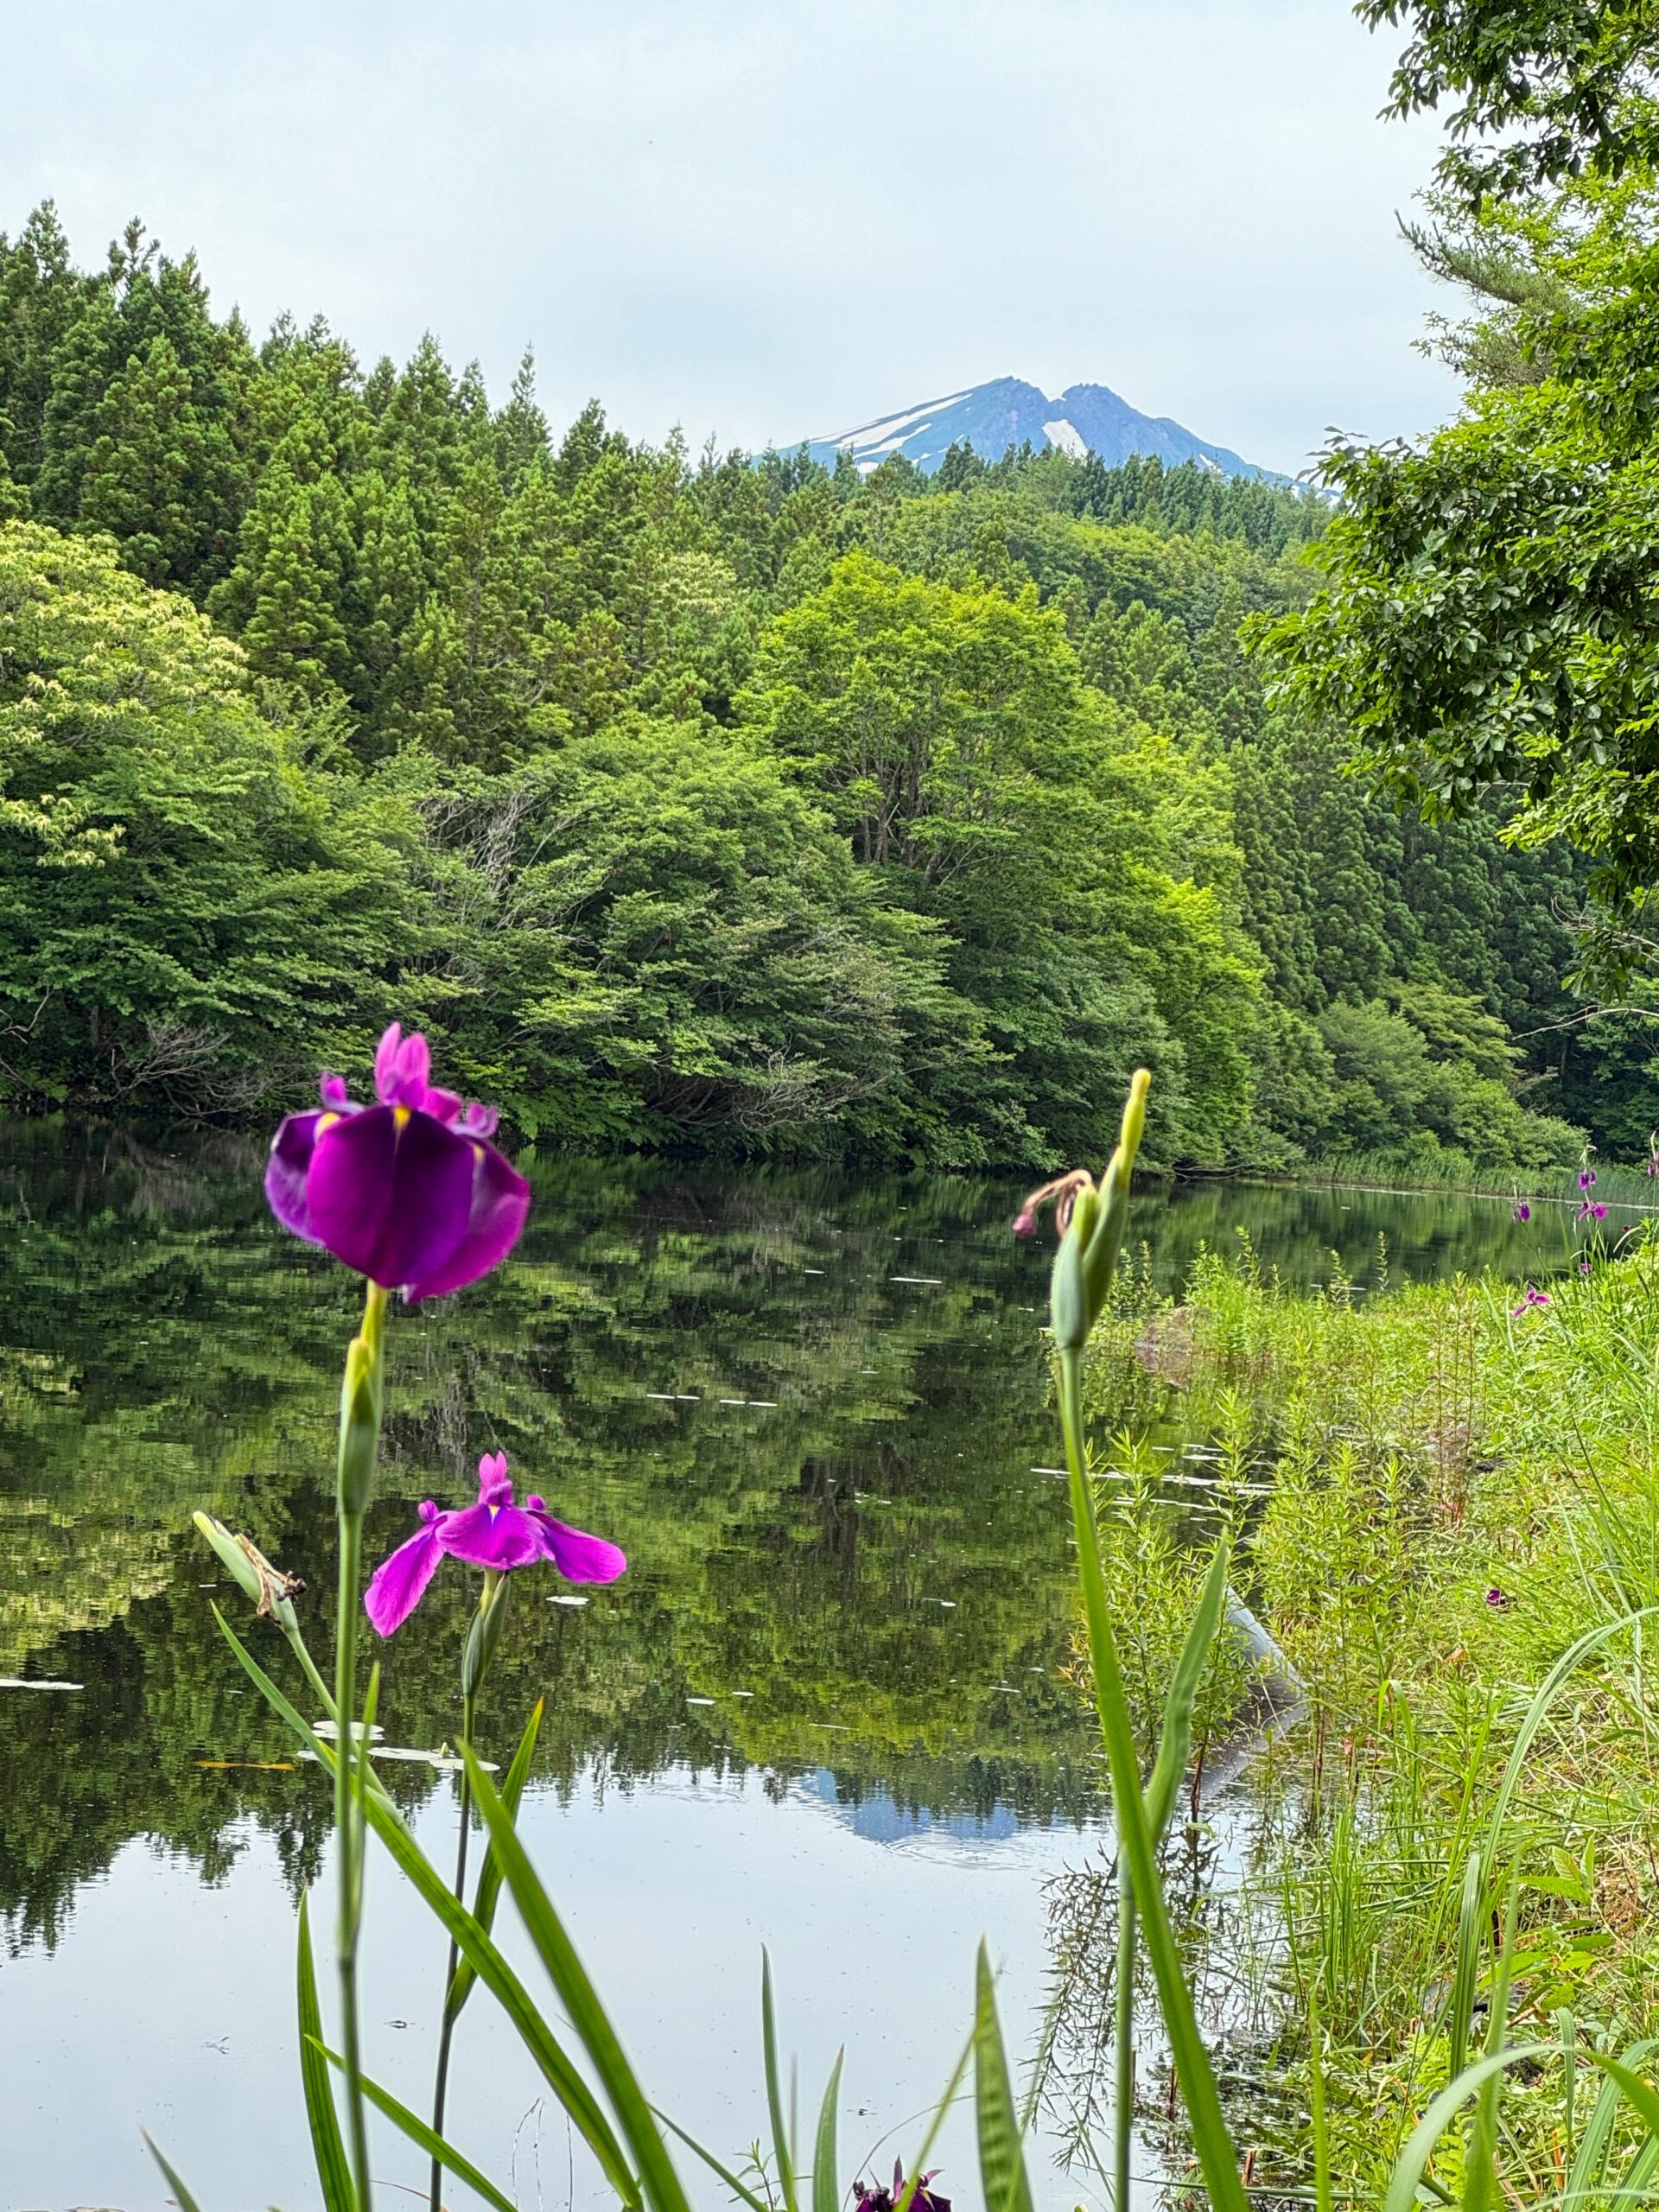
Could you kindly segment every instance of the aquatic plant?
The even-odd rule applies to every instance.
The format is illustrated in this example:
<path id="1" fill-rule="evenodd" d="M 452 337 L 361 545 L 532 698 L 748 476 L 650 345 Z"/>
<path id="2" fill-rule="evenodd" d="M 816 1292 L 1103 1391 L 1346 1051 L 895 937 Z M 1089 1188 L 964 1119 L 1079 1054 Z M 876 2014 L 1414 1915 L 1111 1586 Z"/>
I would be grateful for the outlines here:
<path id="1" fill-rule="evenodd" d="M 335 1943 L 342 2030 L 339 2053 L 324 2043 L 306 1904 L 302 1906 L 297 1953 L 301 2069 L 314 2156 L 326 2212 L 366 2212 L 371 2202 L 365 2108 L 371 2104 L 432 2158 L 432 2212 L 447 2171 L 503 2212 L 509 2200 L 443 2133 L 448 2057 L 454 2021 L 478 1982 L 496 1998 L 623 2205 L 690 2212 L 666 2139 L 677 2134 L 755 2212 L 767 2208 L 721 2160 L 657 2113 L 631 2068 L 615 2031 L 515 1833 L 517 1810 L 537 1740 L 542 1707 L 533 1711 L 499 1791 L 472 1746 L 475 1699 L 500 1639 L 512 1573 L 544 1559 L 572 1580 L 611 1580 L 626 1564 L 618 1548 L 554 1519 L 539 1497 L 515 1505 L 503 1455 L 485 1455 L 477 1504 L 447 1515 L 429 1500 L 416 1530 L 359 1593 L 362 1518 L 371 1496 L 384 1407 L 384 1331 L 387 1292 L 438 1296 L 498 1266 L 516 1241 L 528 1204 L 520 1179 L 487 1141 L 493 1117 L 431 1086 L 425 1041 L 392 1028 L 377 1056 L 378 1107 L 355 1108 L 339 1077 L 324 1077 L 322 1109 L 284 1122 L 274 1143 L 267 1189 L 278 1219 L 369 1278 L 363 1325 L 346 1351 L 337 1471 L 337 1649 L 333 1691 L 307 1650 L 286 1580 L 251 1544 L 204 1513 L 196 1524 L 260 1612 L 276 1619 L 327 1718 L 309 1725 L 215 1607 L 219 1626 L 238 1662 L 280 1718 L 334 1779 L 339 1895 Z M 354 1630 L 359 1601 L 385 1636 L 405 1620 L 446 1553 L 483 1568 L 483 1587 L 461 1658 L 461 1832 L 455 1880 L 447 1885 L 421 1850 L 369 1763 L 380 1676 L 378 1663 L 359 1707 Z M 450 1943 L 432 2122 L 426 2122 L 361 2071 L 355 1955 L 362 1914 L 364 1853 L 372 1829 L 448 1934 Z M 898 2212 L 944 2212 L 926 2159 L 944 2113 L 971 2063 L 988 2196 L 1028 2208 L 1015 2107 L 988 1962 L 982 1948 L 976 2022 L 957 2069 L 905 2181 L 902 2162 L 889 2195 Z M 490 1931 L 501 1890 L 510 1890 L 594 2080 L 497 1950 Z M 793 2124 L 784 2120 L 769 1967 L 763 1966 L 762 2012 L 772 2152 L 766 2187 L 798 2212 L 804 2168 Z M 839 2204 L 835 2133 L 841 2068 L 838 2059 L 826 2089 L 809 2166 L 814 2212 Z M 474 1804 L 486 1829 L 487 1851 L 468 1905 L 465 1847 Z M 196 2212 L 188 2189 L 158 2150 L 156 2155 L 183 2212 Z M 465 1210 L 456 1144 L 470 1160 Z"/>
<path id="2" fill-rule="evenodd" d="M 501 1640 L 512 1572 L 538 1561 L 550 1561 L 569 1582 L 603 1584 L 615 1580 L 626 1568 L 626 1556 L 616 1545 L 554 1519 L 539 1496 L 531 1495 L 524 1508 L 514 1505 L 505 1454 L 497 1452 L 480 1459 L 478 1501 L 472 1507 L 445 1514 L 429 1499 L 419 1507 L 422 1527 L 376 1570 L 365 1593 L 364 1605 L 378 1635 L 390 1637 L 414 1611 L 445 1554 L 483 1570 L 480 1596 L 462 1654 L 461 1744 L 464 1757 L 473 1752 L 478 1694 Z M 431 2132 L 441 2136 L 445 2117 L 449 2061 L 455 2024 L 474 1984 L 470 1971 L 463 1973 L 458 1941 L 452 1936 L 448 1950 L 432 2108 Z M 462 1771 L 454 1896 L 465 1900 L 472 1811 L 469 1771 Z M 430 2182 L 431 2212 L 438 2212 L 442 2162 L 435 2152 Z M 508 1801 L 515 1806 L 536 1738 L 531 1734 L 517 1782 L 507 1785 Z"/>
<path id="3" fill-rule="evenodd" d="M 493 1996 L 621 2205 L 654 2212 L 690 2212 L 669 2138 L 684 2145 L 750 2212 L 836 2212 L 840 2057 L 830 2072 L 808 2155 L 785 2110 L 769 1964 L 762 1963 L 763 2083 L 772 2140 L 751 2183 L 664 2115 L 643 2088 L 565 1925 L 518 1839 L 515 1820 L 541 1726 L 537 1707 L 499 1789 L 471 1743 L 474 1702 L 500 1635 L 511 1576 L 537 1559 L 594 1580 L 622 1571 L 617 1548 L 553 1521 L 538 1498 L 516 1506 L 499 1454 L 481 1461 L 479 1503 L 448 1515 L 429 1503 L 417 1529 L 361 1592 L 361 1535 L 384 1412 L 384 1327 L 388 1289 L 436 1296 L 504 1260 L 524 1219 L 479 1120 L 430 1085 L 423 1045 L 393 1030 L 382 1043 L 377 1107 L 352 1111 L 343 1086 L 330 1081 L 321 1112 L 283 1123 L 276 1199 L 294 1226 L 370 1277 L 363 1322 L 346 1356 L 337 1471 L 337 1649 L 333 1691 L 308 1655 L 284 1577 L 253 1547 L 206 1515 L 197 1523 L 258 1611 L 276 1621 L 326 1719 L 309 1725 L 220 1614 L 219 1626 L 245 1672 L 335 1785 L 340 2050 L 324 2041 L 306 1905 L 300 1911 L 297 1967 L 301 2073 L 325 2212 L 370 2212 L 366 2109 L 370 2104 L 431 2158 L 433 2212 L 447 2171 L 503 2212 L 510 2200 L 445 2133 L 444 2086 L 453 2023 L 477 1983 Z M 1119 2212 L 1130 2204 L 1135 1967 L 1148 1963 L 1204 2188 L 1217 2212 L 1248 2212 L 1246 2187 L 1166 1890 L 1160 1851 L 1186 1775 L 1198 1694 L 1228 1608 L 1233 1548 L 1226 1533 L 1213 1548 L 1173 1662 L 1157 1735 L 1126 1681 L 1085 1427 L 1084 1367 L 1092 1334 L 1109 1308 L 1149 1080 L 1132 1080 L 1117 1148 L 1101 1178 L 1076 1170 L 1033 1196 L 1020 1226 L 1052 1203 L 1060 1232 L 1051 1283 L 1050 1319 L 1089 1670 L 1110 1780 L 1119 1885 L 1111 2190 Z M 1571 2134 L 1573 2082 L 1588 2066 L 1605 2082 L 1570 2163 L 1584 2190 L 1632 2200 L 1659 2169 L 1659 2095 L 1632 2069 L 1643 2053 L 1586 2046 L 1569 2022 L 1553 2042 L 1509 2043 L 1510 1993 L 1524 1955 L 1517 1859 L 1505 1844 L 1530 1751 L 1574 1669 L 1643 1617 L 1621 1612 L 1591 1626 L 1560 1656 L 1520 1725 L 1484 1822 L 1470 1821 L 1465 1856 L 1436 1869 L 1437 1895 L 1455 1900 L 1455 1965 L 1440 2026 L 1440 2077 L 1387 2183 L 1383 2212 L 1407 2212 L 1446 2133 L 1469 2113 L 1451 2158 L 1465 2212 L 1488 2212 L 1499 2190 L 1500 2102 L 1504 2077 L 1521 2066 L 1563 2065 Z M 388 1635 L 406 1618 L 445 1553 L 481 1567 L 485 1580 L 461 1659 L 462 1847 L 453 1883 L 433 1868 L 374 1772 L 369 1755 L 381 1675 L 357 1699 L 355 1630 L 359 1604 Z M 424 2120 L 362 2072 L 357 2037 L 356 1953 L 370 1831 L 432 1913 L 450 1943 L 434 2120 Z M 957 2066 L 913 2159 L 899 2164 L 892 2190 L 860 2184 L 859 2197 L 903 2212 L 939 2212 L 931 2149 L 970 2065 L 986 2212 L 1033 2212 L 1022 2137 L 987 1954 L 981 1945 L 974 2020 Z M 1261 1308 L 1274 1294 L 1255 1275 L 1241 1292 L 1218 1425 L 1236 1472 L 1272 1402 L 1273 1358 L 1259 1344 Z M 1403 1459 L 1365 1450 L 1389 1419 L 1389 1380 L 1367 1374 L 1344 1386 L 1352 1420 L 1332 1490 L 1346 1497 L 1364 1469 L 1377 1508 L 1406 1518 L 1415 1510 Z M 1319 2212 L 1334 2201 L 1320 2005 L 1340 1996 L 1347 1971 L 1332 1926 L 1325 1969 L 1308 1989 L 1312 2152 Z M 1329 1704 L 1351 1699 L 1380 1617 L 1376 1592 L 1358 1605 L 1316 1607 L 1331 1655 Z M 493 1914 L 505 1889 L 557 1998 L 556 2017 L 544 2013 L 493 1941 Z M 465 1845 L 471 1805 L 482 1819 L 486 1850 L 468 1902 Z M 1358 1554 L 1364 1529 L 1332 1511 L 1322 1541 Z M 1319 1330 L 1353 1330 L 1356 1318 L 1341 1295 L 1323 1302 Z M 448 1143 L 468 1148 L 473 1181 L 464 1216 Z M 1301 1444 L 1309 1486 L 1325 1463 L 1306 1422 Z M 1621 2169 L 1630 2113 L 1646 2132 Z M 186 2187 L 161 2161 L 182 2212 L 196 2212 Z M 1477 1995 L 1484 1978 L 1490 1998 L 1484 2036 L 1478 2038 Z M 1264 1402 L 1248 1402 L 1236 1386 L 1247 1370 Z M 1281 1560 L 1289 1572 L 1292 1541 L 1281 1513 Z M 1605 1300 L 1605 1270 L 1580 1294 Z M 373 1141 L 351 1135 L 378 1114 Z"/>
<path id="4" fill-rule="evenodd" d="M 365 1594 L 365 1608 L 378 1635 L 388 1637 L 407 1619 L 423 1597 L 442 1556 L 448 1554 L 485 1571 L 486 1592 L 480 1604 L 487 1608 L 505 1595 L 501 1580 L 513 1571 L 538 1560 L 550 1561 L 567 1581 L 608 1584 L 626 1571 L 626 1556 L 616 1545 L 553 1518 L 541 1497 L 532 1494 L 523 1509 L 514 1504 L 505 1453 L 483 1455 L 478 1465 L 479 1498 L 471 1508 L 444 1513 L 429 1499 L 419 1506 L 420 1529 L 376 1569 Z"/>

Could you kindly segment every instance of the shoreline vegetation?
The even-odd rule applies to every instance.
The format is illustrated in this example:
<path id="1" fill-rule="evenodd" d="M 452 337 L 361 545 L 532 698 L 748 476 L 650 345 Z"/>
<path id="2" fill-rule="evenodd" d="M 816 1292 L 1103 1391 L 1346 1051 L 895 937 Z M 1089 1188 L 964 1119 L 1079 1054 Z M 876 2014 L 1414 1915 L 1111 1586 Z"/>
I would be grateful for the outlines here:
<path id="1" fill-rule="evenodd" d="M 1581 1196 L 1575 1179 L 1581 1163 L 1575 1161 L 1525 1172 L 1483 1166 L 1459 1154 L 1367 1155 L 1314 1159 L 1287 1169 L 1241 1167 L 1226 1171 L 1230 1179 L 1243 1183 L 1364 1191 L 1381 1195 L 1444 1195 L 1486 1198 L 1529 1206 L 1577 1206 Z M 1595 1164 L 1597 1196 L 1624 1209 L 1659 1210 L 1659 1184 L 1649 1166 L 1598 1159 Z M 1181 1179 L 1197 1181 L 1206 1179 L 1189 1169 Z"/>
<path id="2" fill-rule="evenodd" d="M 1491 1277 L 1385 1287 L 1357 1303 L 1339 1279 L 1321 1294 L 1292 1291 L 1244 1255 L 1201 1257 L 1181 1301 L 1154 1299 L 1132 1269 L 1096 1333 L 1086 1395 L 1108 1580 L 1143 1725 L 1154 1719 L 1217 1533 L 1230 1540 L 1232 1586 L 1286 1656 L 1301 1687 L 1303 1712 L 1259 1751 L 1245 1808 L 1224 1813 L 1230 1872 L 1191 1905 L 1185 1942 L 1207 2031 L 1222 2040 L 1229 2123 L 1261 2189 L 1300 2194 L 1315 2182 L 1306 2113 L 1323 2106 L 1329 2164 L 1320 2190 L 1377 2202 L 1414 2127 L 1459 2066 L 1446 2004 L 1463 1979 L 1478 2043 L 1500 2006 L 1507 2040 L 1555 2046 L 1516 2071 L 1502 2104 L 1501 2158 L 1514 2202 L 1557 2201 L 1580 2132 L 1597 2094 L 1585 2062 L 1643 2043 L 1659 2018 L 1659 1789 L 1652 1759 L 1659 1710 L 1642 1627 L 1619 1624 L 1659 1602 L 1659 1253 L 1645 1236 L 1612 1259 L 1593 1219 L 1575 1230 L 1578 1263 L 1540 1289 Z M 1465 1881 L 1490 1821 L 1503 1831 L 1505 1936 L 1475 1974 L 1468 1961 Z M 1195 1745 L 1220 1745 L 1238 1707 L 1237 1656 L 1219 1648 L 1198 1700 Z M 1431 2194 L 1460 2196 L 1465 2144 L 1447 2136 L 1427 2169 Z M 1629 2153 L 1643 2133 L 1627 2113 L 1607 2140 Z M 1160 2083 L 1142 2092 L 1154 2120 Z"/>

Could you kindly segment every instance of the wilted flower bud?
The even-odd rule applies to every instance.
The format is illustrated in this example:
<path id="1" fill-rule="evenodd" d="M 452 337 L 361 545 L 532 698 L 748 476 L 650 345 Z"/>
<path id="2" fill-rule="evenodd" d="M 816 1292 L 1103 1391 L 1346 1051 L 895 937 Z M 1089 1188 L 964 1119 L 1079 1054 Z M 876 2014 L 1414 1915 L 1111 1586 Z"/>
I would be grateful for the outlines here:
<path id="1" fill-rule="evenodd" d="M 245 1534 L 233 1533 L 214 1516 L 199 1510 L 193 1515 L 194 1522 L 245 1593 L 255 1603 L 257 1617 L 275 1619 L 286 1629 L 298 1630 L 291 1599 L 305 1591 L 302 1580 L 274 1566 Z"/>

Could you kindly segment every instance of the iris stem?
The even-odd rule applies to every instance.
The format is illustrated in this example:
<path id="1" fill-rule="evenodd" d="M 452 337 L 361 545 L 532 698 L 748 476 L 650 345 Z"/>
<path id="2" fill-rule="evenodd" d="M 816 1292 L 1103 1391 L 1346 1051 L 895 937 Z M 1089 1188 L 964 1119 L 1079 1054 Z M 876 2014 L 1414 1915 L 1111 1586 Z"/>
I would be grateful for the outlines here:
<path id="1" fill-rule="evenodd" d="M 434 2089 L 432 2129 L 435 2135 L 442 2134 L 451 2047 L 458 2012 L 452 2010 L 449 2000 L 460 1958 L 459 1945 L 452 1936 L 448 1948 L 444 1980 L 442 2012 Z M 454 1891 L 457 1902 L 465 1906 L 471 1811 L 470 1777 L 463 1759 L 459 1800 L 459 1831 Z M 472 1750 L 476 1698 L 476 1689 L 463 1694 L 461 1742 L 465 1751 Z M 430 2171 L 429 2212 L 441 2212 L 442 2161 L 435 2155 Z M 487 1587 L 482 1605 L 488 1605 L 490 1593 Z"/>
<path id="2" fill-rule="evenodd" d="M 1138 1915 L 1121 1806 L 1117 1808 L 1119 1916 L 1115 2000 L 1113 2212 L 1128 2212 L 1134 2104 L 1133 1996 Z M 1090 1545 L 1098 1573 L 1098 1533 L 1094 1515 L 1082 1408 L 1080 1356 L 1074 1350 L 1061 1353 L 1059 1363 L 1059 1400 L 1076 1537 L 1082 1563 L 1084 1545 Z M 1103 1692 L 1096 1682 L 1096 1700 Z"/>
<path id="3" fill-rule="evenodd" d="M 1120 1863 L 1126 1864 L 1136 1905 L 1139 1935 L 1156 1980 L 1161 2012 L 1212 2212 L 1249 2212 L 1235 2152 L 1180 1959 L 1157 1866 L 1157 1842 L 1147 1813 L 1102 1566 L 1098 1521 L 1084 1447 L 1080 1351 L 1063 1346 L 1058 1354 L 1060 1410 L 1096 1705 L 1110 1773 Z M 1132 2115 L 1115 2114 L 1115 2137 L 1120 2145 Z"/>
<path id="4" fill-rule="evenodd" d="M 335 1682 L 336 1743 L 334 1811 L 338 1865 L 337 1961 L 340 1988 L 341 2050 L 348 2139 L 359 2212 L 370 2212 L 372 2187 L 362 2079 L 357 1980 L 357 1954 L 362 1890 L 360 1867 L 365 1837 L 353 1784 L 368 1745 L 357 1745 L 356 1649 L 364 1518 L 373 1460 L 378 1452 L 382 1400 L 384 1319 L 387 1292 L 372 1281 L 367 1284 L 361 1332 L 348 1351 L 342 1401 L 337 1512 L 339 1531 Z"/>
<path id="5" fill-rule="evenodd" d="M 1120 1843 L 1119 1896 L 1120 1914 L 1117 1937 L 1115 2052 L 1113 2212 L 1130 2212 L 1131 2143 L 1135 2107 L 1134 1983 L 1136 1937 L 1135 1896 Z"/>

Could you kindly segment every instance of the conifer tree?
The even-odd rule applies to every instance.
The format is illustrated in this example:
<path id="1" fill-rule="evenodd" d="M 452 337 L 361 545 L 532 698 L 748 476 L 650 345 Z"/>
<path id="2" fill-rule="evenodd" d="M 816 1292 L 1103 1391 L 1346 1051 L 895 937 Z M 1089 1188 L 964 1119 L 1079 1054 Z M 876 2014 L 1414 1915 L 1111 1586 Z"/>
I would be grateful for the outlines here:
<path id="1" fill-rule="evenodd" d="M 14 244 L 0 233 L 0 440 L 11 474 L 20 486 L 32 485 L 39 471 L 44 449 L 47 407 L 54 389 L 53 358 L 85 299 L 89 283 L 73 270 L 67 241 L 49 200 L 32 212 Z"/>

